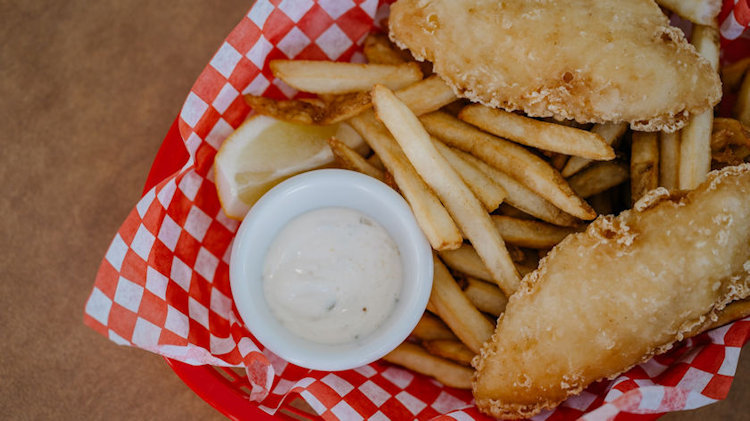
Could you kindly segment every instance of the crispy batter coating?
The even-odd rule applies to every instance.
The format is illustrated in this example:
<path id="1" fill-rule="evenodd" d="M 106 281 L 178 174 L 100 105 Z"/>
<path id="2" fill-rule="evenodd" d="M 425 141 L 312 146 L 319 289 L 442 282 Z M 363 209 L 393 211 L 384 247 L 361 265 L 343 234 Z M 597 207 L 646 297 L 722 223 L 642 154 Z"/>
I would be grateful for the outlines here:
<path id="1" fill-rule="evenodd" d="M 543 259 L 538 270 L 525 277 L 518 292 L 512 296 L 492 338 L 473 362 L 477 371 L 473 385 L 475 399 L 480 410 L 501 418 L 528 417 L 544 409 L 553 407 L 598 379 L 611 378 L 658 353 L 665 352 L 695 326 L 702 324 L 730 301 L 750 296 L 750 163 L 711 172 L 706 181 L 694 191 L 672 196 L 663 187 L 653 190 L 637 203 L 635 208 L 616 216 L 603 216 L 591 224 L 585 232 L 568 236 Z"/>
<path id="2" fill-rule="evenodd" d="M 721 99 L 721 85 L 718 75 L 687 41 L 680 30 L 670 26 L 667 18 L 652 0 L 401 0 L 392 6 L 389 21 L 391 38 L 402 48 L 409 48 L 416 59 L 432 61 L 436 72 L 460 95 L 477 102 L 511 111 L 522 110 L 530 116 L 574 119 L 579 122 L 629 122 L 632 128 L 641 131 L 673 131 L 682 127 L 690 114 L 697 114 L 715 105 Z"/>

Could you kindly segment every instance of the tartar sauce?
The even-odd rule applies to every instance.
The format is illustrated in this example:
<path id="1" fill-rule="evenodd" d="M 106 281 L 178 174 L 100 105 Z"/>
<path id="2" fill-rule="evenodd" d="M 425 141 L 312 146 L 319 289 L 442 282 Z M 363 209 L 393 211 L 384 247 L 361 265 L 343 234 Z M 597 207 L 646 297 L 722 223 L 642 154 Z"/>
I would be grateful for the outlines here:
<path id="1" fill-rule="evenodd" d="M 364 338 L 379 327 L 392 311 L 398 299 L 402 281 L 401 257 L 397 245 L 382 226 L 364 214 L 348 208 L 330 207 L 310 211 L 291 220 L 273 241 L 265 258 L 263 272 L 264 295 L 273 314 L 288 330 L 300 337 L 321 343 L 337 344 L 355 341 Z"/>

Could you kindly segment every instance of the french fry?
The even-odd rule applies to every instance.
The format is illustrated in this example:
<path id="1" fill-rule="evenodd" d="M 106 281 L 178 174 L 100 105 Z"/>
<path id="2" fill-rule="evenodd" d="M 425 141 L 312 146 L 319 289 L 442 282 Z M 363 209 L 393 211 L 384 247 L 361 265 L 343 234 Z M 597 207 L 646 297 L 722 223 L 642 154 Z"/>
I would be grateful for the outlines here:
<path id="1" fill-rule="evenodd" d="M 655 0 L 660 5 L 676 13 L 683 18 L 700 25 L 717 26 L 716 18 L 721 10 L 722 0 Z"/>
<path id="2" fill-rule="evenodd" d="M 456 117 L 462 109 L 471 103 L 471 102 L 467 100 L 462 98 L 455 101 L 441 108 L 441 111 L 453 116 Z"/>
<path id="3" fill-rule="evenodd" d="M 411 335 L 418 339 L 423 341 L 434 340 L 459 340 L 452 332 L 440 319 L 426 312 L 422 317 L 412 332 Z"/>
<path id="4" fill-rule="evenodd" d="M 719 168 L 729 165 L 737 165 L 743 163 L 750 155 L 750 129 L 737 120 L 729 118 L 714 118 L 711 140 L 712 169 Z"/>
<path id="5" fill-rule="evenodd" d="M 512 260 L 514 263 L 522 262 L 526 260 L 526 253 L 519 247 L 508 243 L 506 245 Z"/>
<path id="6" fill-rule="evenodd" d="M 399 146 L 387 130 L 376 118 L 371 109 L 349 120 L 350 124 L 366 141 L 380 158 L 410 205 L 421 228 L 433 248 L 437 250 L 454 249 L 459 247 L 463 241 L 461 233 L 443 205 L 418 174 Z"/>
<path id="7" fill-rule="evenodd" d="M 313 102 L 309 99 L 303 100 L 275 100 L 261 96 L 245 95 L 244 99 L 249 106 L 258 113 L 289 122 L 305 124 L 327 125 L 341 122 L 368 109 L 371 105 L 370 97 L 368 92 L 357 92 L 355 93 L 333 96 L 327 101 L 317 101 Z"/>
<path id="8" fill-rule="evenodd" d="M 479 256 L 471 245 L 466 244 L 455 250 L 446 250 L 438 252 L 445 264 L 453 270 L 469 276 L 494 284 L 494 282 L 489 272 Z M 536 269 L 538 265 L 538 261 L 532 261 L 530 253 L 525 253 L 526 260 L 522 262 L 514 262 L 516 268 L 521 276 L 525 276 L 528 273 Z"/>
<path id="9" fill-rule="evenodd" d="M 454 270 L 475 278 L 483 280 L 487 282 L 493 282 L 491 275 L 482 261 L 472 246 L 465 244 L 454 250 L 447 250 L 439 251 L 438 254 L 447 266 Z"/>
<path id="10" fill-rule="evenodd" d="M 496 317 L 503 313 L 507 304 L 508 300 L 499 288 L 492 284 L 472 278 L 466 278 L 467 284 L 464 293 L 472 303 L 479 310 L 490 314 Z"/>
<path id="11" fill-rule="evenodd" d="M 659 153 L 658 134 L 655 132 L 633 132 L 631 146 L 630 176 L 631 182 L 631 205 L 635 203 L 649 191 L 655 189 L 659 184 Z"/>
<path id="12" fill-rule="evenodd" d="M 590 166 L 584 170 L 576 174 L 568 180 L 572 189 L 578 193 L 581 197 L 586 198 L 605 191 L 626 181 L 629 177 L 629 171 L 627 166 L 621 163 L 615 162 L 602 162 Z"/>
<path id="13" fill-rule="evenodd" d="M 472 377 L 474 372 L 472 369 L 456 363 L 436 356 L 431 354 L 418 345 L 405 342 L 382 358 L 387 362 L 398 365 L 414 371 L 434 378 L 447 386 L 462 389 L 470 389 Z"/>
<path id="14" fill-rule="evenodd" d="M 440 153 L 449 163 L 464 181 L 469 188 L 482 203 L 489 213 L 497 209 L 507 195 L 506 191 L 483 172 L 461 157 L 452 149 L 441 142 L 433 138 L 433 143 Z"/>
<path id="15" fill-rule="evenodd" d="M 750 57 L 746 57 L 722 68 L 721 73 L 722 84 L 724 88 L 729 91 L 735 91 L 739 89 L 742 83 L 743 78 L 750 67 Z"/>
<path id="16" fill-rule="evenodd" d="M 550 165 L 558 171 L 560 171 L 564 168 L 568 161 L 570 157 L 566 155 L 557 153 L 555 153 L 550 159 Z"/>
<path id="17" fill-rule="evenodd" d="M 432 302 L 430 301 L 428 301 L 426 308 L 427 311 L 434 314 L 437 314 L 437 312 L 436 308 Z"/>
<path id="18" fill-rule="evenodd" d="M 543 222 L 537 221 L 520 219 L 502 215 L 492 215 L 492 219 L 500 234 L 507 243 L 522 247 L 538 249 L 544 249 L 553 247 L 569 234 L 575 232 L 574 229 L 557 226 Z"/>
<path id="19" fill-rule="evenodd" d="M 259 113 L 290 122 L 304 124 L 326 125 L 342 122 L 363 112 L 371 107 L 370 92 L 354 92 L 346 94 L 321 94 L 319 99 L 278 100 L 252 95 L 245 95 L 244 99 L 249 106 Z M 455 101 L 456 97 L 452 90 L 437 75 L 426 78 L 397 91 L 396 94 L 415 114 L 419 115 L 437 110 L 445 105 Z"/>
<path id="20" fill-rule="evenodd" d="M 372 106 L 369 92 L 356 92 L 351 94 L 336 95 L 327 101 L 325 101 L 325 113 L 324 118 L 318 124 L 333 124 L 342 122 L 370 108 Z"/>
<path id="21" fill-rule="evenodd" d="M 472 155 L 457 149 L 452 149 L 467 161 L 473 164 L 506 190 L 507 194 L 505 201 L 522 212 L 531 216 L 536 217 L 550 223 L 561 226 L 574 226 L 578 225 L 580 221 L 576 218 L 564 212 L 508 175 Z"/>
<path id="22" fill-rule="evenodd" d="M 369 157 L 367 159 L 368 163 L 381 170 L 385 170 L 385 168 L 382 162 L 379 157 L 376 153 L 374 153 Z"/>
<path id="23" fill-rule="evenodd" d="M 408 62 L 411 60 L 405 51 L 399 49 L 393 45 L 385 34 L 375 33 L 369 33 L 364 41 L 363 52 L 368 62 L 375 64 L 386 64 L 395 65 Z"/>
<path id="24" fill-rule="evenodd" d="M 509 295 L 517 289 L 520 279 L 501 237 L 494 227 L 488 214 L 479 201 L 433 144 L 431 139 L 414 113 L 387 88 L 381 85 L 376 85 L 372 92 L 373 103 L 378 117 L 393 135 L 407 157 L 424 181 L 433 189 L 468 240 L 472 243 L 493 277 L 494 281 Z"/>
<path id="25" fill-rule="evenodd" d="M 476 354 L 473 352 L 461 342 L 456 340 L 446 340 L 432 340 L 422 342 L 422 345 L 430 354 L 453 361 L 465 366 L 471 366 L 471 361 Z"/>
<path id="26" fill-rule="evenodd" d="M 519 219 L 533 220 L 537 218 L 517 208 L 512 206 L 505 202 L 498 208 L 497 213 L 503 215 L 513 217 Z"/>
<path id="27" fill-rule="evenodd" d="M 288 122 L 304 124 L 319 124 L 318 122 L 323 120 L 325 116 L 325 109 L 319 105 L 305 101 L 297 100 L 275 100 L 261 96 L 249 95 L 245 95 L 244 100 L 253 110 L 261 114 L 273 117 Z"/>
<path id="28" fill-rule="evenodd" d="M 428 132 L 429 132 L 449 145 L 470 153 L 506 173 L 562 210 L 574 216 L 587 220 L 596 217 L 595 213 L 588 204 L 575 194 L 558 172 L 553 169 L 548 163 L 523 147 L 484 132 L 445 113 L 435 112 L 420 117 Z"/>
<path id="29" fill-rule="evenodd" d="M 750 126 L 750 71 L 745 76 L 737 96 L 735 107 L 733 112 L 737 119 L 747 126 Z"/>
<path id="30" fill-rule="evenodd" d="M 559 124 L 545 122 L 502 110 L 485 106 L 480 104 L 473 104 L 464 108 L 459 114 L 458 118 L 497 136 L 519 143 L 544 150 L 575 156 L 598 160 L 609 160 L 615 157 L 614 151 L 605 141 L 602 137 L 595 133 Z"/>
<path id="31" fill-rule="evenodd" d="M 366 64 L 324 61 L 298 60 L 272 60 L 269 64 L 274 76 L 280 79 L 292 87 L 301 91 L 319 94 L 342 94 L 369 90 L 375 84 L 380 83 L 392 89 L 401 89 L 422 79 L 422 73 L 417 63 L 407 63 L 395 65 L 377 64 Z"/>
<path id="32" fill-rule="evenodd" d="M 671 190 L 675 190 L 678 186 L 679 170 L 680 132 L 678 131 L 673 133 L 659 132 L 659 185 Z"/>
<path id="33" fill-rule="evenodd" d="M 396 96 L 410 108 L 414 114 L 421 115 L 438 110 L 442 107 L 454 102 L 457 98 L 453 91 L 440 77 L 433 75 L 397 91 Z"/>
<path id="34" fill-rule="evenodd" d="M 709 109 L 700 114 L 692 116 L 682 132 L 679 171 L 679 189 L 688 190 L 696 188 L 699 184 L 705 180 L 707 175 L 710 170 L 711 158 L 710 144 L 713 118 L 713 110 Z M 713 69 L 718 71 L 719 49 L 719 34 L 716 28 L 696 24 L 693 30 L 693 37 L 692 41 L 699 53 L 711 63 Z"/>
<path id="35" fill-rule="evenodd" d="M 343 168 L 359 172 L 370 176 L 379 180 L 384 180 L 384 172 L 371 164 L 363 157 L 345 144 L 334 137 L 328 138 L 328 143 L 336 160 Z"/>
<path id="36" fill-rule="evenodd" d="M 438 316 L 466 346 L 474 352 L 478 353 L 483 343 L 490 338 L 494 330 L 493 324 L 487 320 L 477 308 L 473 306 L 451 275 L 447 268 L 438 258 L 434 256 L 434 275 L 432 291 L 430 300 Z"/>
<path id="37" fill-rule="evenodd" d="M 597 134 L 602 137 L 607 144 L 614 147 L 619 139 L 624 135 L 628 128 L 628 123 L 605 123 L 603 124 L 595 124 L 590 131 Z M 569 159 L 561 172 L 563 177 L 568 178 L 590 164 L 593 160 L 574 156 Z"/>

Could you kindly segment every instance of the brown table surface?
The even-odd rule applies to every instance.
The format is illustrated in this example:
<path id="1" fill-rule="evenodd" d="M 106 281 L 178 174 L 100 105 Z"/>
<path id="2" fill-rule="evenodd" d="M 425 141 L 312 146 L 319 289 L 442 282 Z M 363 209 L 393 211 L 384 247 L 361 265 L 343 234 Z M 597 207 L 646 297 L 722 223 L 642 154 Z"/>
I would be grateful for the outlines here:
<path id="1" fill-rule="evenodd" d="M 175 376 L 160 357 L 143 351 L 117 346 L 82 324 L 82 314 L 98 265 L 118 227 L 137 200 L 154 156 L 190 87 L 221 42 L 250 6 L 248 0 L 214 1 L 181 0 L 177 2 L 119 1 L 0 1 L 0 126 L 2 130 L 0 223 L 2 227 L 0 302 L 0 411 L 3 419 L 222 419 L 221 415 L 200 399 Z M 750 355 L 744 354 L 728 400 L 696 411 L 672 415 L 672 419 L 747 419 L 750 408 Z"/>

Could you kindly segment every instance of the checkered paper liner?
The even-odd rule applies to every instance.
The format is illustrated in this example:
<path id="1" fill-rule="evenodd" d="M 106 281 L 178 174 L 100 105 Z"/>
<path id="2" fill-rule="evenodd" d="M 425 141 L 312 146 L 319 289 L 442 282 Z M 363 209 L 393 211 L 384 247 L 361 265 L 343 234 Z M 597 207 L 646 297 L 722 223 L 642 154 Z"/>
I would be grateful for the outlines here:
<path id="1" fill-rule="evenodd" d="M 363 0 L 303 0 L 281 1 L 259 0 L 233 29 L 191 89 L 177 123 L 190 156 L 184 167 L 147 192 L 128 216 L 106 252 L 85 310 L 85 323 L 118 344 L 139 347 L 189 364 L 245 367 L 252 389 L 248 396 L 269 414 L 274 414 L 291 395 L 299 395 L 324 419 L 484 419 L 474 406 L 470 392 L 448 388 L 427 377 L 379 361 L 353 370 L 333 373 L 307 370 L 288 363 L 263 348 L 244 326 L 233 303 L 228 268 L 232 239 L 240 223 L 223 215 L 215 190 L 212 167 L 215 154 L 223 141 L 251 112 L 241 96 L 247 93 L 287 99 L 297 92 L 272 76 L 267 63 L 279 57 L 364 62 L 360 47 L 365 36 L 387 16 L 391 1 Z M 682 342 L 677 348 L 636 367 L 612 381 L 598 382 L 553 410 L 539 415 L 534 419 L 611 419 L 619 413 L 653 414 L 699 407 L 725 398 L 734 375 L 741 347 L 750 338 L 750 318 Z M 725 6 L 727 19 L 744 16 Z"/>

